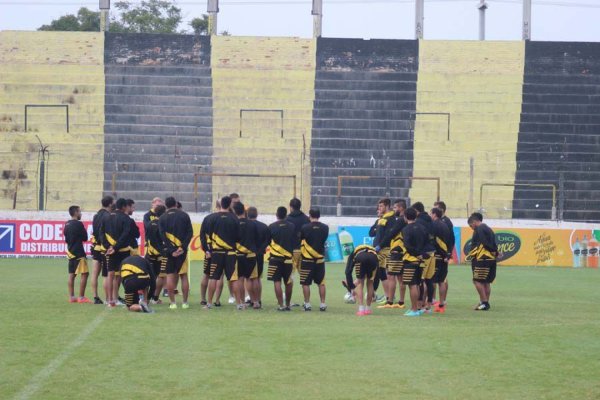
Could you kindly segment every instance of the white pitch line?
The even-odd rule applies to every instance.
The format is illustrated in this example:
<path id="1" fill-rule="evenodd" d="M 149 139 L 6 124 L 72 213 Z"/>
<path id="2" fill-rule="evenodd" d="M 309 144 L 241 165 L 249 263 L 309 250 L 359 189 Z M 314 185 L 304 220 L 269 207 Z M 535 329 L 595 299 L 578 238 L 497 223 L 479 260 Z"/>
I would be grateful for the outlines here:
<path id="1" fill-rule="evenodd" d="M 85 327 L 81 333 L 71 344 L 66 347 L 64 351 L 55 358 L 45 367 L 32 377 L 26 386 L 21 391 L 16 394 L 14 398 L 21 400 L 28 399 L 41 388 L 44 383 L 70 356 L 87 338 L 101 323 L 105 317 L 106 312 L 104 311 Z"/>

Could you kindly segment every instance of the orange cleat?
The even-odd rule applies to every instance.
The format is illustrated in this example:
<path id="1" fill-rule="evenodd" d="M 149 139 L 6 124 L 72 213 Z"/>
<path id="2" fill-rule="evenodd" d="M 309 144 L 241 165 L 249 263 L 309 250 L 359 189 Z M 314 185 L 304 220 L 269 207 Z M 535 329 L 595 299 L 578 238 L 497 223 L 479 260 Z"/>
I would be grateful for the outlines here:
<path id="1" fill-rule="evenodd" d="M 435 313 L 445 313 L 446 306 L 445 308 L 445 306 L 441 306 L 441 308 L 439 305 L 435 307 L 434 310 Z"/>
<path id="2" fill-rule="evenodd" d="M 369 309 L 364 311 L 364 315 L 370 315 L 372 314 L 372 310 Z"/>
<path id="3" fill-rule="evenodd" d="M 366 314 L 366 311 L 359 311 L 355 314 L 358 316 L 364 316 L 369 314 Z"/>
<path id="4" fill-rule="evenodd" d="M 69 303 L 76 303 L 78 302 L 76 298 L 69 298 Z"/>
<path id="5" fill-rule="evenodd" d="M 79 303 L 92 303 L 92 301 L 86 297 L 82 297 L 84 298 L 78 298 L 77 301 Z"/>

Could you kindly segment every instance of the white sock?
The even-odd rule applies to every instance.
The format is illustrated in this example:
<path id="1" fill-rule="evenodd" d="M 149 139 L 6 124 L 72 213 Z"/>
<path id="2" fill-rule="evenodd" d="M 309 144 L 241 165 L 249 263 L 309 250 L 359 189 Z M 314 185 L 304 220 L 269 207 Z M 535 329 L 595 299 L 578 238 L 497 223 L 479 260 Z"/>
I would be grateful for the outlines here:
<path id="1" fill-rule="evenodd" d="M 359 312 L 361 312 L 365 311 L 365 306 L 359 306 Z"/>
<path id="2" fill-rule="evenodd" d="M 321 303 L 320 305 L 321 309 L 322 307 L 326 307 L 326 304 L 325 303 Z"/>

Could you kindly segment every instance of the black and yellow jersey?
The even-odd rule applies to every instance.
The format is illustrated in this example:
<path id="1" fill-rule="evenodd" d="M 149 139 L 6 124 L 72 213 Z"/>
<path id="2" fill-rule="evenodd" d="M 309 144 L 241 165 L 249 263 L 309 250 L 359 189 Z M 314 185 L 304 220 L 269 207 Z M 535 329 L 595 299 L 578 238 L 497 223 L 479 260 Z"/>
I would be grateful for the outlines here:
<path id="1" fill-rule="evenodd" d="M 88 240 L 88 234 L 82 222 L 78 220 L 71 219 L 65 223 L 63 234 L 67 245 L 67 257 L 70 259 L 75 259 L 85 257 L 86 255 L 83 243 Z"/>
<path id="2" fill-rule="evenodd" d="M 329 227 L 321 222 L 310 222 L 309 224 L 305 224 L 301 229 L 300 233 L 301 245 L 301 252 L 304 259 L 314 260 L 323 259 L 325 256 L 325 243 L 329 234 Z"/>
<path id="3" fill-rule="evenodd" d="M 450 251 L 449 249 L 450 255 L 451 255 L 456 243 L 455 240 L 456 240 L 454 232 L 454 227 L 452 222 L 450 218 L 445 215 L 442 217 L 442 221 L 445 223 L 449 230 L 450 234 L 450 240 L 448 244 Z"/>
<path id="4" fill-rule="evenodd" d="M 211 250 L 210 244 L 211 244 L 212 227 L 213 221 L 220 213 L 216 212 L 206 216 L 203 220 L 201 225 L 200 232 L 200 238 L 202 250 L 206 252 Z"/>
<path id="5" fill-rule="evenodd" d="M 138 241 L 137 241 L 140 237 L 140 231 L 138 226 L 134 219 L 130 217 L 130 247 L 133 249 L 139 248 Z"/>
<path id="6" fill-rule="evenodd" d="M 166 251 L 165 246 L 160 235 L 158 223 L 158 219 L 151 220 L 147 229 L 146 244 L 146 254 L 153 257 L 162 256 L 166 256 Z"/>
<path id="7" fill-rule="evenodd" d="M 146 236 L 148 235 L 148 230 L 150 227 L 150 223 L 155 220 L 158 220 L 159 218 L 156 214 L 154 209 L 153 208 L 146 212 L 143 217 L 143 221 L 144 229 Z"/>
<path id="8" fill-rule="evenodd" d="M 193 227 L 189 215 L 180 209 L 172 208 L 167 210 L 165 214 L 160 217 L 158 222 L 160 235 L 163 243 L 169 255 L 181 248 L 184 252 L 188 251 L 189 244 L 193 236 Z"/>
<path id="9" fill-rule="evenodd" d="M 102 243 L 105 250 L 112 246 L 115 252 L 126 252 L 130 251 L 130 234 L 131 224 L 130 217 L 118 209 L 107 218 L 101 229 Z"/>
<path id="10" fill-rule="evenodd" d="M 346 282 L 350 290 L 356 288 L 353 282 L 352 273 L 354 270 L 354 266 L 357 262 L 357 258 L 360 259 L 359 255 L 367 253 L 373 255 L 375 261 L 378 261 L 376 249 L 372 246 L 368 245 L 358 245 L 354 250 L 352 254 L 348 257 L 345 270 Z"/>
<path id="11" fill-rule="evenodd" d="M 105 250 L 102 245 L 102 239 L 100 235 L 101 230 L 105 222 L 110 216 L 110 212 L 103 208 L 102 208 L 93 216 L 92 227 L 92 236 L 90 239 L 94 250 L 99 251 L 103 251 Z"/>
<path id="12" fill-rule="evenodd" d="M 257 254 L 265 254 L 266 250 L 269 245 L 271 240 L 271 236 L 270 231 L 268 226 L 262 222 L 257 220 L 253 220 L 256 224 L 257 228 L 258 239 L 257 246 Z"/>
<path id="13" fill-rule="evenodd" d="M 433 229 L 433 222 L 431 216 L 424 212 L 417 215 L 416 223 L 422 225 L 428 235 L 428 240 L 426 246 L 426 252 L 431 252 L 435 251 Z"/>
<path id="14" fill-rule="evenodd" d="M 450 235 L 450 231 L 445 223 L 441 220 L 435 220 L 432 224 L 433 235 L 434 239 L 434 245 L 437 256 L 444 258 L 451 256 L 452 252 L 452 247 L 450 247 L 451 239 Z"/>
<path id="15" fill-rule="evenodd" d="M 236 245 L 240 239 L 240 228 L 238 219 L 229 211 L 219 211 L 214 218 L 209 221 L 210 223 L 207 229 L 210 231 L 210 247 L 212 251 L 224 252 L 235 251 Z"/>
<path id="16" fill-rule="evenodd" d="M 295 235 L 294 249 L 296 250 L 300 249 L 301 244 L 300 233 L 302 227 L 310 222 L 310 220 L 306 214 L 299 210 L 293 210 L 286 216 L 286 221 L 291 222 L 294 226 Z"/>
<path id="17" fill-rule="evenodd" d="M 135 255 L 133 256 L 129 256 L 124 259 L 121 265 L 121 277 L 124 282 L 131 279 L 149 279 L 149 295 L 154 294 L 156 282 L 156 277 L 150 264 L 147 260 L 140 256 Z"/>
<path id="18" fill-rule="evenodd" d="M 392 250 L 400 251 L 404 252 L 403 240 L 402 235 L 402 231 L 407 224 L 403 216 L 397 216 L 393 222 L 388 222 L 388 224 L 391 224 L 391 227 L 386 230 L 385 236 L 383 240 L 384 243 L 390 243 L 389 246 Z"/>
<path id="19" fill-rule="evenodd" d="M 276 257 L 287 258 L 291 258 L 297 238 L 295 230 L 294 224 L 284 220 L 277 221 L 269 225 L 271 239 L 270 246 L 270 255 Z"/>
<path id="20" fill-rule="evenodd" d="M 495 234 L 490 227 L 483 223 L 474 229 L 473 235 L 471 241 L 471 249 L 466 259 L 475 260 L 492 260 L 496 259 L 498 250 L 495 238 Z"/>
<path id="21" fill-rule="evenodd" d="M 240 236 L 239 240 L 236 244 L 236 249 L 238 254 L 243 254 L 249 256 L 255 256 L 257 251 L 258 245 L 258 237 L 257 226 L 255 222 L 247 219 L 248 218 L 239 218 L 238 222 L 240 227 Z"/>
<path id="22" fill-rule="evenodd" d="M 373 243 L 375 247 L 387 248 L 390 247 L 390 241 L 385 241 L 387 230 L 391 229 L 394 219 L 395 215 L 394 211 L 389 211 L 384 214 L 377 220 L 376 225 L 375 237 Z"/>
<path id="23" fill-rule="evenodd" d="M 409 223 L 402 231 L 404 250 L 403 261 L 410 263 L 419 263 L 419 257 L 423 256 L 426 251 L 429 238 L 429 236 L 422 224 L 416 223 Z"/>

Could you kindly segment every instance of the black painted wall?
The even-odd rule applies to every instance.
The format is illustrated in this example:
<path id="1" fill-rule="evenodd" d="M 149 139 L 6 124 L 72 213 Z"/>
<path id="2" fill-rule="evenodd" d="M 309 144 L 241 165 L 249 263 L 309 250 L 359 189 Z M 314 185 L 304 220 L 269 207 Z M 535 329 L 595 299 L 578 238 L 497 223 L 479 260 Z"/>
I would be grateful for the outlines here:
<path id="1" fill-rule="evenodd" d="M 523 98 L 517 157 L 516 183 L 549 183 L 558 186 L 558 216 L 568 220 L 600 220 L 600 208 L 597 203 L 600 193 L 600 43 L 540 42 L 526 42 Z M 551 217 L 552 199 L 551 190 L 522 187 L 515 190 L 513 209 L 513 218 L 533 218 L 546 219 Z"/>
<path id="2" fill-rule="evenodd" d="M 408 40 L 376 40 L 319 38 L 317 44 L 317 63 L 311 151 L 312 185 L 311 204 L 319 207 L 325 215 L 335 215 L 337 200 L 337 177 L 341 175 L 370 176 L 368 180 L 344 180 L 341 201 L 344 215 L 374 216 L 377 200 L 384 196 L 407 197 L 410 183 L 406 178 L 412 176 L 413 158 L 412 128 L 414 121 L 418 64 L 418 41 Z"/>
<path id="3" fill-rule="evenodd" d="M 196 202 L 194 191 L 194 173 L 200 169 L 204 172 L 210 170 L 212 151 L 212 84 L 210 64 L 210 37 L 185 35 L 119 34 L 107 33 L 105 39 L 105 76 L 106 81 L 105 122 L 105 176 L 104 189 L 106 193 L 112 192 L 112 174 L 116 172 L 116 192 L 119 197 L 129 197 L 135 199 L 139 210 L 147 208 L 153 197 L 175 195 L 187 211 L 206 211 L 210 209 L 211 193 L 205 190 L 212 184 L 209 178 L 201 178 L 199 186 L 204 190 Z"/>

